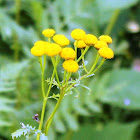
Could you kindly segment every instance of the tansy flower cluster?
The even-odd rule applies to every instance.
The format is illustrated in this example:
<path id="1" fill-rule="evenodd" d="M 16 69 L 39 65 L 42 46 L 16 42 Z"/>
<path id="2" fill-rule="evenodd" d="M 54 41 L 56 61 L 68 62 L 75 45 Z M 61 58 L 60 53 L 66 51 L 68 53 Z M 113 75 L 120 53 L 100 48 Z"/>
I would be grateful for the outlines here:
<path id="1" fill-rule="evenodd" d="M 43 121 L 45 111 L 46 103 L 49 98 L 53 98 L 57 100 L 56 106 L 48 119 L 45 124 L 45 129 L 44 131 L 47 136 L 48 132 L 48 131 L 53 118 L 63 98 L 67 93 L 69 91 L 75 89 L 76 86 L 80 85 L 80 81 L 84 79 L 85 78 L 93 76 L 96 71 L 100 68 L 105 61 L 106 59 L 110 59 L 114 57 L 114 53 L 111 48 L 109 48 L 108 44 L 112 43 L 112 39 L 110 36 L 106 35 L 101 35 L 98 39 L 95 35 L 91 34 L 86 34 L 85 30 L 79 29 L 75 29 L 71 32 L 71 36 L 74 40 L 74 46 L 72 47 L 69 40 L 65 35 L 61 34 L 56 34 L 55 36 L 55 30 L 53 29 L 46 29 L 42 31 L 43 35 L 49 39 L 46 41 L 41 40 L 37 41 L 31 49 L 31 54 L 38 57 L 41 70 L 41 83 L 43 98 L 44 98 L 40 122 L 39 123 L 39 128 L 40 132 L 42 131 Z M 50 57 L 52 62 L 53 68 L 52 77 L 46 80 L 45 80 L 45 76 L 46 60 Z M 87 67 L 85 64 L 85 56 L 91 46 L 94 49 L 90 49 L 91 53 L 96 49 L 97 54 L 96 55 L 95 61 L 92 60 L 92 55 L 90 59 L 90 64 L 91 68 Z M 60 80 L 59 74 L 57 70 L 59 63 L 60 62 L 64 63 L 60 66 L 64 69 L 63 78 Z M 53 96 L 49 96 L 51 89 L 53 86 L 57 86 L 60 90 L 58 94 L 53 94 Z M 72 78 L 71 74 L 78 71 L 78 69 L 80 69 L 79 73 L 75 75 L 75 79 Z M 45 81 L 49 83 L 49 87 L 46 93 L 45 86 Z M 40 138 L 40 134 L 41 133 L 37 134 L 37 140 L 41 139 Z M 81 54 L 79 54 L 79 51 L 81 51 Z M 47 66 L 47 70 L 49 69 Z M 97 62 L 100 61 L 100 63 Z"/>
<path id="2" fill-rule="evenodd" d="M 98 50 L 98 54 L 105 59 L 110 59 L 114 57 L 114 54 L 112 50 L 108 46 L 111 42 L 112 44 L 112 39 L 110 36 L 106 35 L 101 35 L 98 40 L 98 38 L 95 35 L 91 34 L 86 34 L 86 32 L 81 29 L 75 29 L 71 32 L 71 36 L 74 40 L 75 39 L 74 45 L 75 47 L 75 51 L 73 48 L 69 47 L 67 47 L 70 43 L 69 39 L 63 35 L 62 34 L 58 34 L 54 35 L 55 34 L 55 30 L 53 29 L 46 29 L 42 31 L 42 34 L 49 39 L 47 40 L 49 41 L 43 41 L 41 40 L 36 42 L 32 48 L 31 49 L 31 53 L 36 56 L 40 57 L 44 55 L 46 55 L 52 57 L 58 55 L 63 59 L 64 59 L 63 65 L 62 65 L 64 69 L 68 72 L 75 72 L 77 71 L 79 67 L 78 62 L 81 60 L 77 60 L 77 48 L 87 51 L 89 47 L 92 46 L 93 46 Z M 86 52 L 83 54 L 80 55 L 84 55 L 80 58 L 82 59 L 83 58 Z M 54 42 L 53 43 L 50 41 L 51 37 Z"/>
<path id="3" fill-rule="evenodd" d="M 108 44 L 112 43 L 112 38 L 110 36 L 106 35 L 101 35 L 99 38 L 99 39 L 94 35 L 90 34 L 86 34 L 83 30 L 79 29 L 76 29 L 71 32 L 72 39 L 73 37 L 76 41 L 75 40 L 74 46 L 78 47 L 76 48 L 81 48 L 81 49 L 86 47 L 89 46 L 93 46 L 98 50 L 98 54 L 102 57 L 106 59 L 110 59 L 114 57 L 114 53 L 113 52 L 108 46 Z"/>

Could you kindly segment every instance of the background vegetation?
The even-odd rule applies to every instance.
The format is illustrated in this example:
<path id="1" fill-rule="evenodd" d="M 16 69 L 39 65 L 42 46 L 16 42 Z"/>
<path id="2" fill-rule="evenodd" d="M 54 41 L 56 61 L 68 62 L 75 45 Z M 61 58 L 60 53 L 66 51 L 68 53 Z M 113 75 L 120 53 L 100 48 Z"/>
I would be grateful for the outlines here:
<path id="1" fill-rule="evenodd" d="M 20 122 L 38 127 L 38 123 L 31 118 L 36 114 L 40 114 L 42 105 L 42 98 L 40 82 L 40 68 L 37 59 L 30 54 L 30 49 L 37 40 L 45 39 L 41 33 L 43 29 L 50 28 L 54 28 L 56 32 L 66 35 L 71 41 L 71 46 L 74 42 L 70 36 L 70 32 L 77 27 L 83 29 L 88 33 L 94 34 L 98 37 L 102 34 L 110 34 L 113 39 L 113 43 L 111 47 L 115 53 L 115 59 L 106 61 L 103 67 L 93 78 L 83 81 L 84 85 L 88 86 L 91 90 L 80 87 L 78 88 L 80 95 L 78 98 L 73 98 L 78 95 L 75 92 L 65 97 L 56 115 L 49 133 L 49 139 L 52 140 L 131 140 L 140 140 L 140 55 L 140 44 L 139 40 L 140 36 L 140 16 L 140 5 L 139 0 L 0 0 L 0 140 L 11 140 L 11 133 L 20 128 L 21 127 Z M 50 99 L 48 103 L 45 118 L 50 114 L 56 102 L 55 100 Z M 94 54 L 92 46 L 85 59 L 91 64 L 94 59 Z M 47 60 L 47 66 L 46 76 L 50 76 L 52 72 L 51 60 Z M 53 92 L 57 94 L 57 89 L 53 88 Z M 61 78 L 61 68 L 59 72 Z"/>

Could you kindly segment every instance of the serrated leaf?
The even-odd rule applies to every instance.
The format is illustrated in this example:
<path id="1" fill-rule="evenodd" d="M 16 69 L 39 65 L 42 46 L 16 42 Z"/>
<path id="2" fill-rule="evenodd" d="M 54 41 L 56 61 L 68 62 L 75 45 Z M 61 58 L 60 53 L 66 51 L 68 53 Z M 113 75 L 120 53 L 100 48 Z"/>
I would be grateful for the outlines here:
<path id="1" fill-rule="evenodd" d="M 16 131 L 11 134 L 12 135 L 12 139 L 19 137 L 23 135 L 26 135 L 28 133 L 28 129 L 20 129 Z"/>
<path id="2" fill-rule="evenodd" d="M 16 136 L 16 138 L 22 136 L 22 135 L 26 136 L 27 132 L 29 135 L 33 130 L 34 134 L 35 132 L 36 134 L 35 127 L 33 127 L 28 124 L 26 126 L 22 123 L 22 127 L 24 125 L 24 128 L 20 129 L 19 129 L 11 134 L 12 135 L 12 139 L 14 139 Z"/>

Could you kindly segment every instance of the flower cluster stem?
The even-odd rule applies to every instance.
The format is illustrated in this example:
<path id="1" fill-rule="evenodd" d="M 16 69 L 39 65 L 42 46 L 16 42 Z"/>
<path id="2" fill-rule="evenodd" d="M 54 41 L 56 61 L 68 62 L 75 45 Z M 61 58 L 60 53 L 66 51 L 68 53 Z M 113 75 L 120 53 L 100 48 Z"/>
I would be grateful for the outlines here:
<path id="1" fill-rule="evenodd" d="M 88 73 L 88 69 L 87 71 L 84 60 L 84 55 L 82 58 L 82 62 L 84 70 Z M 83 54 L 84 50 L 82 48 L 81 50 L 81 54 Z"/>
<path id="2" fill-rule="evenodd" d="M 55 66 L 55 62 L 57 66 L 59 62 L 59 58 L 60 58 L 57 54 L 56 60 L 52 57 L 51 57 L 53 65 L 54 66 Z M 58 81 L 59 87 L 61 87 L 60 81 L 58 75 L 57 70 L 57 68 L 55 72 L 57 83 Z"/>
<path id="3" fill-rule="evenodd" d="M 90 73 L 93 71 L 96 66 L 100 56 L 97 52 L 97 55 L 94 63 L 92 67 L 89 72 Z"/>
<path id="4" fill-rule="evenodd" d="M 103 64 L 106 59 L 104 57 L 101 62 L 97 68 L 92 72 L 93 71 L 89 72 L 80 78 L 79 81 L 80 81 L 85 78 L 91 74 L 94 74 Z M 74 85 L 78 82 L 72 84 L 66 89 L 66 93 L 68 91 L 73 87 L 74 87 Z M 98 57 L 97 55 L 96 59 Z M 95 61 L 97 64 L 96 60 Z M 95 64 L 95 63 L 94 62 L 94 64 Z"/>
<path id="5" fill-rule="evenodd" d="M 47 98 L 44 98 L 43 103 L 42 111 L 41 115 L 41 119 L 39 125 L 39 130 L 43 129 L 42 128 L 44 118 L 45 110 L 46 106 Z M 37 140 L 41 139 L 40 138 L 40 134 L 37 135 Z"/>
<path id="6" fill-rule="evenodd" d="M 57 66 L 57 62 L 55 60 L 54 66 L 53 73 L 51 78 L 50 85 L 48 89 L 47 93 L 45 96 L 44 83 L 44 76 L 45 64 L 44 64 L 44 68 L 42 65 L 42 60 L 40 56 L 39 58 L 39 62 L 41 67 L 42 75 L 42 87 L 43 97 L 44 97 L 42 110 L 40 123 L 39 124 L 39 130 L 42 130 L 42 128 L 44 117 L 46 105 L 48 95 L 49 95 L 52 85 L 53 79 L 54 78 Z M 41 139 L 40 138 L 40 134 L 37 135 L 37 140 Z M 46 62 L 46 60 L 44 60 L 44 63 L 47 63 Z M 46 57 L 43 58 L 46 59 Z"/>
<path id="7" fill-rule="evenodd" d="M 53 118 L 62 100 L 64 96 L 65 92 L 64 88 L 62 87 L 59 99 L 57 102 L 57 103 L 52 113 L 48 119 L 45 125 L 45 133 L 47 136 L 49 128 Z"/>
<path id="8" fill-rule="evenodd" d="M 76 41 L 75 50 L 76 54 L 75 61 L 77 61 L 77 50 L 78 40 Z"/>
<path id="9" fill-rule="evenodd" d="M 78 58 L 77 62 L 79 62 L 83 57 L 85 55 L 89 48 L 89 46 L 87 46 L 80 57 Z"/>
<path id="10" fill-rule="evenodd" d="M 93 74 L 102 66 L 106 59 L 104 58 L 103 58 L 100 64 L 92 73 Z"/>
<path id="11" fill-rule="evenodd" d="M 50 92 L 52 85 L 54 76 L 55 76 L 57 66 L 57 62 L 55 61 L 53 72 L 51 79 L 49 88 L 48 89 L 47 93 L 45 97 L 47 98 Z"/>

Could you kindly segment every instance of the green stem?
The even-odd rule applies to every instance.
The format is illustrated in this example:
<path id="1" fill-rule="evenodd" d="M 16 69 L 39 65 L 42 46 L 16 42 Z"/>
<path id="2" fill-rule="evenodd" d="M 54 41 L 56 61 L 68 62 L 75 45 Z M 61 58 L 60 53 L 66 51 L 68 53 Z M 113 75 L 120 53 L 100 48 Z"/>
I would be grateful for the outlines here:
<path id="1" fill-rule="evenodd" d="M 50 92 L 52 85 L 54 76 L 55 76 L 57 66 L 57 62 L 55 62 L 53 73 L 51 79 L 49 88 L 47 93 L 45 97 L 47 98 Z M 52 59 L 53 59 L 53 58 L 52 57 Z"/>
<path id="2" fill-rule="evenodd" d="M 45 71 L 46 59 L 46 53 L 44 56 L 44 61 L 43 72 Z"/>
<path id="3" fill-rule="evenodd" d="M 65 91 L 63 87 L 61 90 L 61 91 L 59 99 L 57 102 L 57 103 L 52 113 L 48 119 L 45 126 L 45 133 L 47 136 L 49 128 L 53 118 L 62 100 L 65 94 Z"/>
<path id="4" fill-rule="evenodd" d="M 57 64 L 55 65 L 58 65 L 59 61 L 59 55 L 57 55 L 56 60 L 54 58 L 50 58 L 52 59 L 53 66 L 54 66 L 56 62 Z M 58 81 L 59 87 L 61 87 L 60 81 L 58 75 L 57 70 L 57 68 L 55 72 L 57 83 Z"/>
<path id="5" fill-rule="evenodd" d="M 76 41 L 75 50 L 76 54 L 75 61 L 77 61 L 77 50 L 78 40 Z"/>
<path id="6" fill-rule="evenodd" d="M 42 110 L 40 123 L 39 126 L 39 130 L 43 129 L 42 128 L 44 118 L 45 110 L 46 106 L 47 98 L 44 98 Z M 41 139 L 40 138 L 40 134 L 37 135 L 37 140 Z"/>
<path id="7" fill-rule="evenodd" d="M 72 73 L 70 72 L 68 72 L 67 79 L 68 82 L 70 78 Z"/>
<path id="8" fill-rule="evenodd" d="M 59 100 L 58 100 L 56 105 L 52 113 L 48 119 L 45 125 L 45 134 L 47 135 L 50 125 L 55 114 L 63 98 L 65 94 L 65 89 L 66 89 L 69 78 L 69 76 L 72 74 L 70 73 L 67 74 L 67 79 L 66 76 L 66 69 L 64 72 L 63 82 L 60 94 Z"/>
<path id="9" fill-rule="evenodd" d="M 41 56 L 37 57 L 39 58 L 39 62 L 41 69 L 41 73 L 43 70 L 42 61 L 42 57 Z"/>
<path id="10" fill-rule="evenodd" d="M 89 74 L 89 72 L 80 78 L 79 81 L 80 81 L 85 78 L 89 75 L 95 73 L 102 65 L 106 59 L 104 58 L 103 58 L 99 66 L 91 73 L 91 71 Z M 66 92 L 70 90 L 68 89 L 70 89 L 77 83 L 74 83 L 70 85 L 66 90 Z"/>
<path id="11" fill-rule="evenodd" d="M 49 94 L 52 86 L 52 82 L 55 74 L 55 71 L 56 71 L 57 63 L 55 62 L 55 66 L 54 67 L 53 73 L 51 79 L 50 85 L 47 93 L 46 96 L 44 96 L 43 107 L 42 107 L 41 120 L 39 125 L 39 130 L 42 130 L 43 120 L 44 119 L 45 109 L 46 107 L 47 98 Z M 39 140 L 40 134 L 37 135 L 37 140 Z M 40 59 L 39 59 L 40 62 Z M 39 63 L 42 64 L 42 63 Z M 43 84 L 43 85 L 45 85 Z M 42 62 L 42 61 L 41 62 Z M 42 65 L 41 65 L 42 66 Z M 42 69 L 43 70 L 43 69 Z M 44 74 L 44 73 L 43 73 Z M 42 86 L 43 87 L 43 86 Z"/>
<path id="12" fill-rule="evenodd" d="M 92 73 L 93 74 L 101 67 L 106 59 L 104 58 L 103 58 L 100 64 Z"/>
<path id="13" fill-rule="evenodd" d="M 84 70 L 88 73 L 88 72 L 85 65 L 84 61 L 84 57 L 83 55 L 82 60 Z M 83 54 L 84 50 L 82 48 L 81 50 L 81 54 Z"/>
<path id="14" fill-rule="evenodd" d="M 63 83 L 65 83 L 66 75 L 67 71 L 65 70 L 64 72 Z"/>
<path id="15" fill-rule="evenodd" d="M 96 66 L 100 56 L 97 52 L 97 55 L 94 63 L 92 67 L 89 72 L 90 73 L 94 70 L 95 66 Z"/>
<path id="16" fill-rule="evenodd" d="M 65 85 L 67 85 L 72 73 L 70 72 L 69 71 L 66 77 L 66 81 Z"/>
<path id="17" fill-rule="evenodd" d="M 45 67 L 44 69 L 45 65 L 45 63 L 43 68 L 42 63 L 42 57 L 39 57 L 39 61 L 41 69 L 41 79 L 42 83 L 41 86 L 42 84 L 42 89 L 43 97 L 45 97 L 45 93 L 44 82 L 44 73 Z"/>
<path id="18" fill-rule="evenodd" d="M 43 104 L 42 110 L 40 123 L 39 126 L 39 130 L 43 129 L 42 128 L 43 122 L 45 111 L 46 104 L 47 100 L 47 98 L 45 98 L 45 91 L 44 82 L 45 82 L 44 78 L 44 74 L 46 61 L 46 55 L 44 55 L 44 65 L 42 65 L 42 57 L 39 57 L 39 61 L 41 69 L 41 73 L 42 85 L 42 91 L 44 99 Z M 37 138 L 37 140 L 39 140 L 40 135 L 38 133 Z"/>
<path id="19" fill-rule="evenodd" d="M 79 62 L 83 57 L 85 55 L 89 48 L 89 46 L 87 46 L 82 54 L 78 59 L 77 62 Z"/>
<path id="20" fill-rule="evenodd" d="M 120 13 L 120 10 L 118 9 L 116 10 L 115 10 L 108 25 L 107 26 L 104 33 L 105 34 L 109 35 L 110 34 L 113 27 L 114 26 L 117 19 Z"/>

